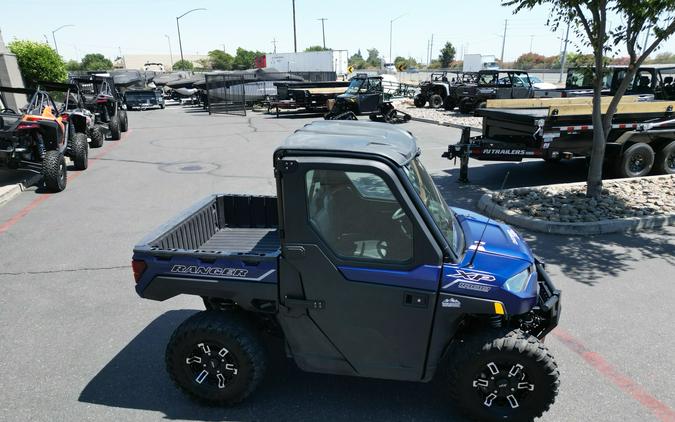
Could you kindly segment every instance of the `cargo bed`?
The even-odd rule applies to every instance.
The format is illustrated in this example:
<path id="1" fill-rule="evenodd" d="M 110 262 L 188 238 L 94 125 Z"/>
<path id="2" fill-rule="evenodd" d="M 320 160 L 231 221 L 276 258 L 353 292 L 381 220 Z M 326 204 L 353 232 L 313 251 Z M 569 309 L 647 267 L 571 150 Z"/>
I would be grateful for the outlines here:
<path id="1" fill-rule="evenodd" d="M 279 254 L 280 246 L 277 231 L 277 202 L 275 197 L 267 196 L 233 195 L 214 195 L 204 199 L 165 224 L 144 239 L 134 250 L 138 252 L 150 252 L 154 255 L 189 255 L 201 257 L 210 256 L 229 256 L 253 259 L 275 259 Z"/>

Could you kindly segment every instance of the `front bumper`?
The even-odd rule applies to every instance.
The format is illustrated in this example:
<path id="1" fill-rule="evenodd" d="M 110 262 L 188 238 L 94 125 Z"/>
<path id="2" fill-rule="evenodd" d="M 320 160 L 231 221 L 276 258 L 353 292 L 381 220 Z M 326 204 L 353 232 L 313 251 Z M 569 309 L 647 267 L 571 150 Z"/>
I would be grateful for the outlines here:
<path id="1" fill-rule="evenodd" d="M 539 317 L 543 319 L 544 323 L 541 327 L 540 332 L 536 334 L 538 338 L 543 338 L 557 326 L 560 318 L 561 306 L 561 291 L 556 288 L 545 269 L 545 264 L 538 259 L 535 259 L 539 289 L 537 304 L 533 310 Z"/>

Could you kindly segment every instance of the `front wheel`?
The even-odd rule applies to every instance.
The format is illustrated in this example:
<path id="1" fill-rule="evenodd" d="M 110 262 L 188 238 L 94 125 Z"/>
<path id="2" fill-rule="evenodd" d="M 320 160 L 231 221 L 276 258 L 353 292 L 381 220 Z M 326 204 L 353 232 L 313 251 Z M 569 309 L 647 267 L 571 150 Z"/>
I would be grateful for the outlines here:
<path id="1" fill-rule="evenodd" d="M 127 111 L 125 110 L 119 110 L 120 116 L 120 128 L 121 132 L 127 132 L 128 130 L 128 120 Z"/>
<path id="2" fill-rule="evenodd" d="M 118 113 L 110 118 L 108 125 L 111 135 L 111 139 L 114 140 L 120 140 L 121 138 L 121 133 L 120 118 Z"/>
<path id="3" fill-rule="evenodd" d="M 94 126 L 90 131 L 91 143 L 91 147 L 94 148 L 99 148 L 103 146 L 104 140 L 104 135 L 100 128 L 98 126 Z"/>
<path id="4" fill-rule="evenodd" d="M 233 313 L 224 313 L 219 311 L 207 310 L 194 315 L 181 324 L 172 335 L 166 350 L 166 360 L 167 370 L 174 383 L 184 392 L 193 398 L 207 403 L 221 405 L 231 405 L 241 402 L 253 392 L 263 377 L 266 366 L 266 357 L 262 346 L 249 322 Z"/>
<path id="5" fill-rule="evenodd" d="M 483 421 L 528 421 L 541 416 L 554 403 L 559 387 L 559 373 L 556 363 L 544 345 L 534 337 L 516 330 L 503 336 L 498 334 L 473 337 L 462 341 L 456 348 L 451 360 L 450 380 L 451 396 L 460 409 L 472 418 Z"/>
<path id="6" fill-rule="evenodd" d="M 469 98 L 465 98 L 460 101 L 458 106 L 459 108 L 460 113 L 466 114 L 470 114 L 473 111 L 474 107 L 473 101 Z"/>

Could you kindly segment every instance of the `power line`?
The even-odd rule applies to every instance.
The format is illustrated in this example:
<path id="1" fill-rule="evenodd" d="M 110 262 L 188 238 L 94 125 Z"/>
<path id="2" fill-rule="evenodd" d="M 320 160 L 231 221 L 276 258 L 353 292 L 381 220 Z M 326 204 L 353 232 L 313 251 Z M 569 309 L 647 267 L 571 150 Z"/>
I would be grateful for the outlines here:
<path id="1" fill-rule="evenodd" d="M 275 37 L 271 42 L 273 45 L 273 52 L 275 55 L 277 51 L 276 47 L 277 41 Z"/>

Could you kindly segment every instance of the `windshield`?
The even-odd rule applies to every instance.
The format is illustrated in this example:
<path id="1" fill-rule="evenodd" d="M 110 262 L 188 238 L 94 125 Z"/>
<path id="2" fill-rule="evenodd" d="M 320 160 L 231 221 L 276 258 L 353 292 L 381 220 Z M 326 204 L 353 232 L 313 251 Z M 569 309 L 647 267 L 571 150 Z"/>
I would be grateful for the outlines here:
<path id="1" fill-rule="evenodd" d="M 420 198 L 427 208 L 434 221 L 455 253 L 459 256 L 463 245 L 463 234 L 458 222 L 454 214 L 440 194 L 435 184 L 417 157 L 404 168 L 407 176 Z"/>
<path id="2" fill-rule="evenodd" d="M 352 79 L 346 91 L 344 92 L 347 94 L 356 94 L 358 93 L 361 86 L 366 80 L 367 79 L 359 78 L 355 78 L 353 79 Z"/>
<path id="3" fill-rule="evenodd" d="M 529 76 L 530 81 L 533 83 L 542 83 L 542 80 L 539 78 L 535 76 Z"/>
<path id="4" fill-rule="evenodd" d="M 594 68 L 573 68 L 568 70 L 566 85 L 566 89 L 593 89 Z M 610 89 L 613 72 L 611 69 L 606 69 L 604 72 L 602 84 L 602 89 Z"/>

